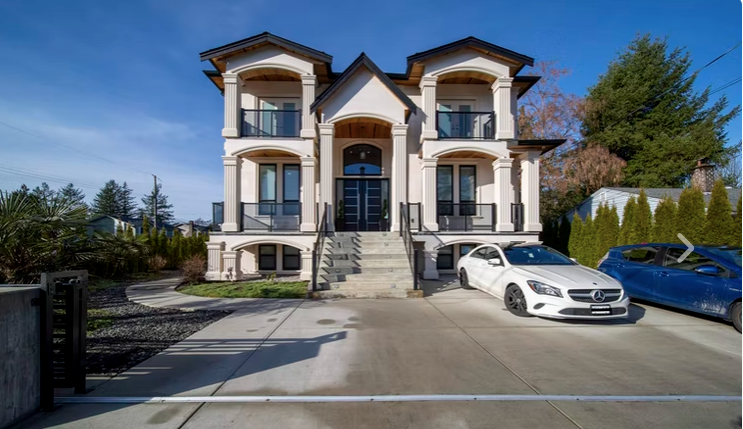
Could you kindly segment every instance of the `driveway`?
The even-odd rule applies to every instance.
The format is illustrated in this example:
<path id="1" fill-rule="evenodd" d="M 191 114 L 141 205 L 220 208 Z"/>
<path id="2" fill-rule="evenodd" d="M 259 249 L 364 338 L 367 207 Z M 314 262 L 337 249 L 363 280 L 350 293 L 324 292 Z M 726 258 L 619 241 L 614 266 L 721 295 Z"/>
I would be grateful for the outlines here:
<path id="1" fill-rule="evenodd" d="M 427 298 L 399 300 L 256 301 L 248 303 L 229 316 L 94 390 L 88 396 L 329 395 L 436 394 L 593 395 L 741 395 L 741 335 L 725 323 L 641 304 L 632 306 L 628 321 L 579 323 L 515 317 L 506 311 L 502 302 L 477 291 L 465 291 L 445 282 L 427 282 Z M 155 427 L 160 428 L 434 428 L 566 428 L 741 427 L 741 402 L 440 402 L 277 404 L 209 404 L 65 405 L 53 413 L 38 415 L 22 427 L 107 428 Z"/>

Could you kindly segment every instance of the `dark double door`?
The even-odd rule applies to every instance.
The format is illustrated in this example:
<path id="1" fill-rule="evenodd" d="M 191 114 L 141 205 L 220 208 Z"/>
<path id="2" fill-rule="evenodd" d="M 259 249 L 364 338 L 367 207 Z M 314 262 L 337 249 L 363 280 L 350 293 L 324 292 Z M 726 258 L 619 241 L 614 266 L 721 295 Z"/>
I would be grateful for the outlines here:
<path id="1" fill-rule="evenodd" d="M 343 205 L 343 219 L 339 219 L 342 223 L 342 229 L 346 231 L 383 231 L 388 229 L 386 218 L 389 212 L 388 201 L 388 188 L 386 179 L 339 179 L 340 191 L 338 195 L 342 195 Z"/>

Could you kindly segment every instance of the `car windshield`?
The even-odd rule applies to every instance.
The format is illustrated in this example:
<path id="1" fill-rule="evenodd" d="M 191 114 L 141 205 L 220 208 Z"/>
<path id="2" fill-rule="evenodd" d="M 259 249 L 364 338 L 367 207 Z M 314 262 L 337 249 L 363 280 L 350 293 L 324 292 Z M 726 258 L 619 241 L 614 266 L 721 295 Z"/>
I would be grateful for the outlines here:
<path id="1" fill-rule="evenodd" d="M 742 262 L 742 252 L 740 248 L 706 248 L 709 252 L 727 261 L 735 264 L 740 267 Z"/>
<path id="2" fill-rule="evenodd" d="M 575 263 L 564 255 L 550 247 L 537 245 L 525 246 L 506 247 L 503 251 L 508 261 L 513 265 L 572 265 Z"/>

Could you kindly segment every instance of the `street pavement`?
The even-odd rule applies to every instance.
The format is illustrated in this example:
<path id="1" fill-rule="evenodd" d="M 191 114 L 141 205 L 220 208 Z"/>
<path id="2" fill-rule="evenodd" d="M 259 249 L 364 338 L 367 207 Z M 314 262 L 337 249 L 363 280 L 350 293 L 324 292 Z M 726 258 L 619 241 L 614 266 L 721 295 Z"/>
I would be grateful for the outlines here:
<path id="1" fill-rule="evenodd" d="M 625 395 L 741 395 L 741 335 L 724 322 L 643 304 L 632 305 L 629 319 L 612 322 L 569 322 L 511 316 L 501 301 L 475 290 L 462 290 L 445 282 L 426 282 L 426 299 L 250 301 L 227 317 L 93 390 L 88 396 L 361 395 L 408 394 Z M 21 425 L 25 428 L 243 428 L 604 428 L 741 428 L 741 402 L 538 402 L 442 402 L 277 404 L 152 404 L 124 405 L 104 404 L 64 405 L 55 412 L 39 414 Z"/>

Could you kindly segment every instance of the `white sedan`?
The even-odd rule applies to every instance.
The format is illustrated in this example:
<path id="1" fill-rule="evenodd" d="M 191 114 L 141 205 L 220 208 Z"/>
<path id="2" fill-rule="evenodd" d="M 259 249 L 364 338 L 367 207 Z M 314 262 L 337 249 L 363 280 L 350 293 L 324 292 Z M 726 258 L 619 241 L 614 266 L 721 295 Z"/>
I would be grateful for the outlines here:
<path id="1" fill-rule="evenodd" d="M 507 308 L 514 315 L 524 317 L 531 315 L 552 318 L 601 319 L 624 318 L 628 315 L 629 297 L 624 293 L 621 283 L 606 274 L 580 265 L 552 248 L 540 244 L 527 243 L 502 246 L 491 244 L 478 246 L 459 260 L 457 268 L 461 286 L 466 289 L 476 288 L 504 300 Z"/>

